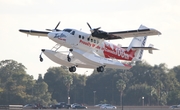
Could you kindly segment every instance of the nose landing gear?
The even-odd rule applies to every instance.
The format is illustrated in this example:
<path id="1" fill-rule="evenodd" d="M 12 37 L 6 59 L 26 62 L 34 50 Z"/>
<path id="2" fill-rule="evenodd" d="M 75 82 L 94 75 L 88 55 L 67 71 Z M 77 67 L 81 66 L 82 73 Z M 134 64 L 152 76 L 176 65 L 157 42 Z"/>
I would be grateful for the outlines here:
<path id="1" fill-rule="evenodd" d="M 43 62 L 42 53 L 42 51 L 39 57 L 40 58 L 40 62 Z"/>
<path id="2" fill-rule="evenodd" d="M 42 53 L 46 50 L 44 49 L 40 50 L 42 51 L 40 55 L 39 54 L 40 62 L 43 62 Z"/>

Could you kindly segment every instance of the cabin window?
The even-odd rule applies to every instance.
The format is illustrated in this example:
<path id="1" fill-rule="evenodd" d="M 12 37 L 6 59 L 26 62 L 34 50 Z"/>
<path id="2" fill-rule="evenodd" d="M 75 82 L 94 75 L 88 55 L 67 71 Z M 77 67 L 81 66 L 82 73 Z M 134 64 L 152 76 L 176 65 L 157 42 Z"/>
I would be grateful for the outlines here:
<path id="1" fill-rule="evenodd" d="M 81 35 L 79 35 L 79 38 L 81 38 Z"/>
<path id="2" fill-rule="evenodd" d="M 90 39 L 91 38 L 87 38 L 88 42 Z"/>
<path id="3" fill-rule="evenodd" d="M 91 39 L 91 42 L 93 42 L 93 39 Z"/>
<path id="4" fill-rule="evenodd" d="M 82 36 L 82 39 L 84 39 L 84 36 Z"/>
<path id="5" fill-rule="evenodd" d="M 94 38 L 94 43 L 96 43 L 96 40 Z"/>

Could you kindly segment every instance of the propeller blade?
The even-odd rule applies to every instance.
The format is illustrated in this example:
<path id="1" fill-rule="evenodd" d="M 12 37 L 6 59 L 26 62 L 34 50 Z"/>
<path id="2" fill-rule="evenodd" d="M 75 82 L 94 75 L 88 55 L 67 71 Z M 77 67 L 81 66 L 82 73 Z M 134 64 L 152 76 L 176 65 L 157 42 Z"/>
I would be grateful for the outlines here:
<path id="1" fill-rule="evenodd" d="M 98 28 L 95 29 L 98 30 L 102 27 L 98 27 Z"/>
<path id="2" fill-rule="evenodd" d="M 87 21 L 87 24 L 91 30 L 92 30 L 92 29 L 89 23 Z"/>
<path id="3" fill-rule="evenodd" d="M 55 30 L 56 30 L 60 23 L 60 21 L 59 21 L 55 28 Z"/>
<path id="4" fill-rule="evenodd" d="M 45 29 L 48 31 L 62 31 L 58 29 L 57 29 L 60 23 L 60 20 L 54 29 Z"/>
<path id="5" fill-rule="evenodd" d="M 89 26 L 91 34 L 92 32 L 93 34 L 95 29 L 92 29 L 92 28 L 88 22 L 87 23 L 88 27 Z"/>
<path id="6" fill-rule="evenodd" d="M 52 31 L 52 29 L 45 29 L 48 31 Z"/>

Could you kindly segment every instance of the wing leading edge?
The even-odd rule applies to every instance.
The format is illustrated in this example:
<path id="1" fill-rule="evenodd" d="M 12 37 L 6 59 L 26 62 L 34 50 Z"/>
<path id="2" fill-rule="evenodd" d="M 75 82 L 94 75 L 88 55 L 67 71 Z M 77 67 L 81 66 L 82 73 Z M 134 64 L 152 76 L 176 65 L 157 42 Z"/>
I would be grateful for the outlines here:
<path id="1" fill-rule="evenodd" d="M 108 37 L 109 41 L 111 39 L 120 39 L 132 37 L 147 36 L 157 35 L 161 35 L 161 34 L 158 30 L 152 29 L 140 29 L 136 30 L 132 30 L 126 31 L 112 32 L 107 33 L 109 34 L 109 39 Z"/>
<path id="2" fill-rule="evenodd" d="M 32 30 L 28 30 L 20 29 L 19 31 L 23 33 L 24 33 L 35 36 L 40 36 L 47 37 L 47 36 L 49 32 L 45 31 L 40 31 Z"/>

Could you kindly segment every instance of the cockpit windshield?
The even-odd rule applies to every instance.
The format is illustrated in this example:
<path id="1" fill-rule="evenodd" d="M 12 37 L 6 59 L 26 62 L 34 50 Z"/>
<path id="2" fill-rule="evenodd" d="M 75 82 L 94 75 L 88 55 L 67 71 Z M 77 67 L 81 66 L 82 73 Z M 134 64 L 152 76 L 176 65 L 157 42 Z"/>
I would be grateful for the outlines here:
<path id="1" fill-rule="evenodd" d="M 64 29 L 63 31 L 69 32 L 69 33 L 73 30 L 71 29 Z"/>
<path id="2" fill-rule="evenodd" d="M 75 31 L 71 29 L 64 29 L 63 31 L 67 32 L 73 35 L 75 34 Z"/>

